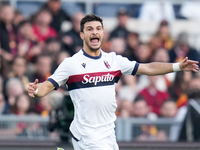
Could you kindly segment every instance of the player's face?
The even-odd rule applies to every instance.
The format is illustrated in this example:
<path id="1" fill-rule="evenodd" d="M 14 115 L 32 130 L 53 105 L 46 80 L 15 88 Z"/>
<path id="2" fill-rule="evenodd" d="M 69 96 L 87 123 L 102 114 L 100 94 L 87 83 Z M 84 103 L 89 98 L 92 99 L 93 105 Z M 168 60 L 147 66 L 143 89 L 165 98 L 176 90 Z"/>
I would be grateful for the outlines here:
<path id="1" fill-rule="evenodd" d="M 100 22 L 98 21 L 90 21 L 92 22 L 87 22 L 85 23 L 83 32 L 81 32 L 81 38 L 82 38 L 84 42 L 84 46 L 86 46 L 89 50 L 94 51 L 96 51 L 100 49 L 103 41 L 103 37 L 104 33 L 103 28 Z"/>

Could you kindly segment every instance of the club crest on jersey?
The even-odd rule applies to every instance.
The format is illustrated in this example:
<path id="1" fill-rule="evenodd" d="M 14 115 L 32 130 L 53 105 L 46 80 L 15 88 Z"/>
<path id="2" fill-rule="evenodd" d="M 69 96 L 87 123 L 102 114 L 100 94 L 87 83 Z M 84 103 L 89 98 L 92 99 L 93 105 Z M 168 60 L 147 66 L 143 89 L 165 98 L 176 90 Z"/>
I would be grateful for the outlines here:
<path id="1" fill-rule="evenodd" d="M 81 64 L 85 69 L 86 64 L 87 63 L 83 63 Z"/>
<path id="2" fill-rule="evenodd" d="M 111 67 L 107 61 L 104 61 L 105 66 L 109 69 L 111 68 Z"/>

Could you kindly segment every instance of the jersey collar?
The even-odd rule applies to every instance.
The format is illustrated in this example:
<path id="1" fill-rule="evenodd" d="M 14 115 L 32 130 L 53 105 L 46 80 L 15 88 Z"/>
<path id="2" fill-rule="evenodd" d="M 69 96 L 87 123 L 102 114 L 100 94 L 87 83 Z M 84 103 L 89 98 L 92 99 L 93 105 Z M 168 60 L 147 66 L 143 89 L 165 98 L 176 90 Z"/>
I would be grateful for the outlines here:
<path id="1" fill-rule="evenodd" d="M 102 55 L 102 51 L 99 56 L 93 57 L 95 56 L 91 56 L 88 54 L 82 49 L 83 53 L 83 55 L 84 55 L 89 58 L 94 59 L 100 59 Z"/>

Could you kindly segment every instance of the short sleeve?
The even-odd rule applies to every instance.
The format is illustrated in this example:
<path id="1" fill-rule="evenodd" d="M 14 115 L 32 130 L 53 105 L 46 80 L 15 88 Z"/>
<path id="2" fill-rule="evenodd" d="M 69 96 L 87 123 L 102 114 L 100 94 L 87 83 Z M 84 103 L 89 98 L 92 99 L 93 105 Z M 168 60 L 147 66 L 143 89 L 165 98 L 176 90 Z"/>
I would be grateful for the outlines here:
<path id="1" fill-rule="evenodd" d="M 66 83 L 69 77 L 69 68 L 70 70 L 69 65 L 69 58 L 66 58 L 58 67 L 55 71 L 47 80 L 48 81 L 49 81 L 54 85 L 55 89 L 57 89 L 62 85 Z"/>
<path id="2" fill-rule="evenodd" d="M 127 75 L 134 75 L 136 74 L 138 69 L 139 63 L 135 61 L 130 61 L 125 57 L 123 57 L 120 55 L 115 56 L 117 57 L 117 62 L 119 66 L 122 73 L 122 74 Z"/>

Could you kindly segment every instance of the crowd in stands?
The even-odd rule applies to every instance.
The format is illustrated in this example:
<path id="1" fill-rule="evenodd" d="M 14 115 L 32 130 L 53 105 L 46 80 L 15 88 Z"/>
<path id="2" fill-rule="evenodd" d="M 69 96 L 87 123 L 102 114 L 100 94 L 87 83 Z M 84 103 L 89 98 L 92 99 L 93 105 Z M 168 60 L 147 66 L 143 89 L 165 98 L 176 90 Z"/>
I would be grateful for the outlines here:
<path id="1" fill-rule="evenodd" d="M 80 21 L 85 14 L 82 12 L 77 12 L 72 15 L 67 14 L 61 7 L 61 1 L 57 0 L 48 0 L 38 12 L 25 19 L 22 13 L 7 4 L 0 5 L 0 50 L 1 56 L 0 95 L 0 115 L 11 114 L 19 115 L 32 114 L 37 114 L 43 116 L 48 116 L 53 107 L 50 102 L 53 96 L 48 95 L 42 98 L 30 98 L 27 94 L 27 89 L 29 82 L 33 82 L 35 79 L 39 79 L 39 82 L 43 82 L 52 74 L 63 59 L 71 56 L 77 52 L 82 48 L 83 43 L 79 35 L 80 29 Z M 116 87 L 116 98 L 118 106 L 115 114 L 119 117 L 141 117 L 151 119 L 155 119 L 159 117 L 171 118 L 187 114 L 181 108 L 187 108 L 188 100 L 194 96 L 199 95 L 194 93 L 200 93 L 200 74 L 191 72 L 179 72 L 156 76 L 145 76 L 141 75 L 131 76 L 123 76 L 120 80 Z M 102 49 L 107 52 L 113 51 L 120 55 L 126 57 L 131 61 L 135 60 L 140 63 L 159 62 L 181 62 L 186 56 L 190 59 L 200 61 L 200 56 L 198 51 L 189 45 L 187 33 L 180 33 L 177 39 L 173 39 L 170 34 L 169 24 L 169 20 L 160 20 L 160 25 L 156 33 L 151 37 L 149 41 L 145 42 L 140 41 L 140 35 L 136 32 L 130 32 L 126 27 L 127 22 L 130 18 L 129 14 L 126 9 L 121 8 L 116 15 L 118 24 L 114 30 L 110 32 L 105 30 L 105 35 Z M 72 28 L 67 31 L 61 31 L 61 25 L 64 21 L 68 21 L 72 24 Z M 55 92 L 63 94 L 68 88 L 62 87 Z M 137 138 L 143 140 L 143 135 Z M 145 12 L 141 14 L 145 19 Z M 165 9 L 170 9 L 168 5 Z M 149 8 L 144 8 L 147 12 Z M 148 7 L 146 3 L 144 7 Z"/>

